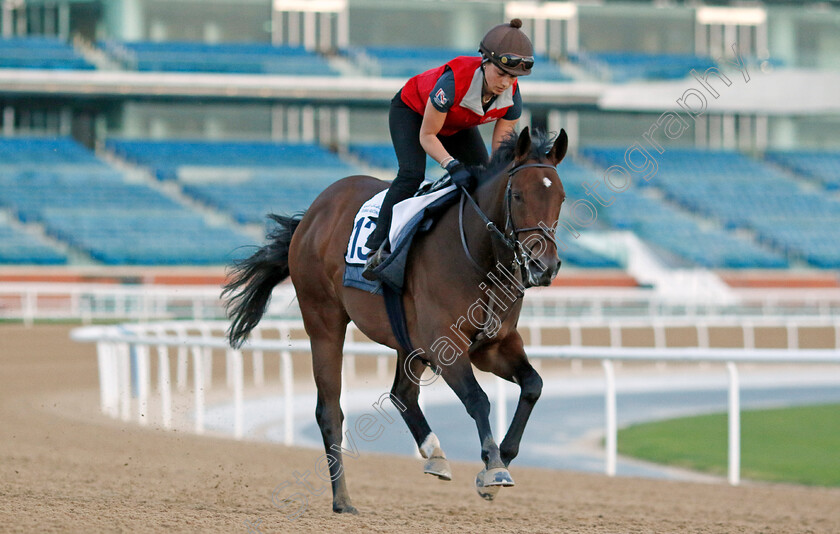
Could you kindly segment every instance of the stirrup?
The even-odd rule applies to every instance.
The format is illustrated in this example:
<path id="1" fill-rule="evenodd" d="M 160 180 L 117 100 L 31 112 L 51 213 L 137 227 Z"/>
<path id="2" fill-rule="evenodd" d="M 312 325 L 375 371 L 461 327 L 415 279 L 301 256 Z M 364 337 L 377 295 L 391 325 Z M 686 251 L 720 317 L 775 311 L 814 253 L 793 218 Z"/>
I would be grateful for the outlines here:
<path id="1" fill-rule="evenodd" d="M 379 278 L 374 271 L 390 254 L 386 252 L 387 244 L 387 240 L 385 240 L 375 252 L 371 252 L 367 258 L 364 270 L 362 272 L 362 277 L 370 281 L 375 281 Z"/>

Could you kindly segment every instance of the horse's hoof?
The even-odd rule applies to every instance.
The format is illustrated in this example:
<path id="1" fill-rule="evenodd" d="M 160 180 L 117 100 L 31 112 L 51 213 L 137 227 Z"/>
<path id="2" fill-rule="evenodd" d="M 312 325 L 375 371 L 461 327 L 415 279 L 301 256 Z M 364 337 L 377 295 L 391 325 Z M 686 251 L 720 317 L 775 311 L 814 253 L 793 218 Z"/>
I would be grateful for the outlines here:
<path id="1" fill-rule="evenodd" d="M 481 471 L 477 474 L 475 483 L 478 494 L 486 500 L 491 501 L 496 497 L 501 487 L 513 487 L 515 483 L 506 468 L 494 468 L 489 470 L 485 469 Z"/>
<path id="2" fill-rule="evenodd" d="M 444 457 L 435 456 L 427 460 L 424 466 L 424 473 L 436 476 L 441 480 L 450 481 L 452 480 L 452 472 L 448 460 Z"/>
<path id="3" fill-rule="evenodd" d="M 515 485 L 515 484 L 509 472 L 506 468 L 493 468 L 488 470 L 484 470 L 478 474 L 483 474 L 483 480 L 484 486 L 494 486 L 511 487 Z"/>
<path id="4" fill-rule="evenodd" d="M 353 506 L 349 504 L 343 505 L 339 505 L 333 504 L 333 510 L 335 513 L 344 514 L 358 515 L 359 513 L 357 509 Z"/>

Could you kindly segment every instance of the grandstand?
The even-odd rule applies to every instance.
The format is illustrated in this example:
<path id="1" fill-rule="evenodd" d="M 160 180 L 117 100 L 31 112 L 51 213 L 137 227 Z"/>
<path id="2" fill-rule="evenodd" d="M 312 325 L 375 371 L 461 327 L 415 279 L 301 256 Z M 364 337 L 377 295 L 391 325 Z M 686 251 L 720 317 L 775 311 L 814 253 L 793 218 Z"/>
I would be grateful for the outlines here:
<path id="1" fill-rule="evenodd" d="M 208 207 L 226 215 L 239 224 L 263 224 L 267 213 L 293 213 L 303 211 L 326 186 L 341 177 L 362 173 L 359 169 L 319 145 L 311 143 L 231 142 L 128 140 L 108 140 L 106 145 L 115 155 L 145 168 L 160 180 L 173 180 L 180 184 L 185 194 Z"/>
<path id="2" fill-rule="evenodd" d="M 68 258 L 46 245 L 45 238 L 56 240 L 91 262 L 99 262 L 106 265 L 214 265 L 228 262 L 236 257 L 236 249 L 255 240 L 232 228 L 208 224 L 202 215 L 148 185 L 129 182 L 121 172 L 69 138 L 0 138 L 0 153 L 5 156 L 0 164 L 0 205 L 19 222 L 43 230 L 43 237 L 31 238 L 32 246 L 22 246 L 23 234 L 9 230 L 3 232 L 3 249 L 9 263 L 53 264 L 66 262 Z"/>
<path id="3" fill-rule="evenodd" d="M 393 6 L 386 2 L 334 2 L 309 16 L 279 2 L 265 2 L 267 17 L 233 2 L 218 2 L 213 16 L 189 26 L 196 13 L 180 3 L 165 6 L 140 0 L 134 18 L 121 2 L 95 2 L 97 10 L 67 10 L 59 17 L 37 2 L 23 10 L 13 7 L 0 14 L 0 67 L 10 74 L 0 81 L 0 221 L 0 264 L 221 265 L 259 237 L 266 213 L 302 211 L 324 187 L 339 177 L 360 173 L 391 177 L 397 169 L 385 118 L 388 101 L 403 79 L 460 55 L 473 55 L 482 32 L 501 18 L 522 17 L 535 45 L 538 59 L 533 76 L 521 80 L 525 109 L 522 125 L 570 132 L 574 154 L 559 168 L 571 204 L 596 201 L 583 186 L 601 181 L 606 168 L 626 162 L 626 151 L 675 101 L 660 96 L 663 82 L 683 91 L 698 84 L 692 74 L 727 68 L 732 43 L 751 67 L 751 85 L 769 93 L 802 70 L 831 87 L 838 54 L 830 38 L 838 26 L 836 9 L 758 5 L 741 10 L 682 5 L 565 4 L 561 10 L 549 2 L 529 12 L 516 3 L 472 6 L 472 24 L 463 22 L 463 5 L 432 1 L 441 19 L 427 17 L 429 6 Z M 659 170 L 649 181 L 637 180 L 608 205 L 597 204 L 598 221 L 582 229 L 585 239 L 564 238 L 564 264 L 585 268 L 626 269 L 626 251 L 597 245 L 599 235 L 630 231 L 637 235 L 666 265 L 724 270 L 765 269 L 835 269 L 840 267 L 837 190 L 840 185 L 840 147 L 826 134 L 838 120 L 830 96 L 799 95 L 810 116 L 783 107 L 792 96 L 781 92 L 773 98 L 747 98 L 718 112 L 710 98 L 707 115 L 696 117 L 687 134 L 656 155 Z M 432 180 L 441 172 L 430 158 L 426 172 Z M 759 76 L 779 76 L 759 87 Z"/>
<path id="4" fill-rule="evenodd" d="M 55 37 L 9 37 L 0 37 L 0 69 L 33 69 L 90 70 L 96 67 L 89 62 L 69 44 Z"/>
<path id="5" fill-rule="evenodd" d="M 668 260 L 675 266 L 698 266 L 720 269 L 766 268 L 785 268 L 788 264 L 783 254 L 764 248 L 754 241 L 721 229 L 702 225 L 693 211 L 681 209 L 658 196 L 630 189 L 623 192 L 602 195 L 609 205 L 600 209 L 599 223 L 602 229 L 629 230 L 665 253 Z M 581 184 L 600 182 L 601 176 L 589 168 L 564 162 L 560 168 L 570 207 L 578 200 L 590 198 Z M 583 155 L 608 167 L 613 161 L 598 159 L 599 154 L 616 154 L 623 160 L 623 150 L 583 149 Z M 566 210 L 564 217 L 569 218 L 571 210 Z M 706 185 L 702 182 L 697 186 L 702 189 Z"/>
<path id="6" fill-rule="evenodd" d="M 613 52 L 583 52 L 575 54 L 572 59 L 588 70 L 594 73 L 600 78 L 614 82 L 624 82 L 632 80 L 682 79 L 693 69 L 703 72 L 709 68 L 718 66 L 712 58 L 691 54 L 646 53 L 640 52 L 611 51 Z"/>
<path id="7" fill-rule="evenodd" d="M 107 139 L 105 146 L 119 157 L 131 162 L 152 169 L 159 180 L 177 179 L 179 169 L 202 167 L 243 168 L 266 171 L 275 168 L 289 169 L 311 167 L 313 162 L 335 179 L 355 170 L 336 155 L 323 147 L 313 143 L 240 142 L 167 140 Z"/>
<path id="8" fill-rule="evenodd" d="M 332 75 L 337 74 L 323 57 L 300 46 L 277 46 L 259 43 L 232 43 L 216 44 L 189 42 L 177 42 L 121 41 L 107 40 L 99 43 L 100 48 L 127 69 L 142 71 L 203 72 L 257 74 Z"/>
<path id="9" fill-rule="evenodd" d="M 446 63 L 451 59 L 458 56 L 478 56 L 477 50 L 467 49 L 454 49 L 439 47 L 413 47 L 371 46 L 360 48 L 352 48 L 345 51 L 346 56 L 368 75 L 386 77 L 395 77 L 405 79 L 417 74 Z M 573 80 L 572 76 L 564 72 L 562 66 L 546 55 L 536 56 L 536 65 L 531 76 L 536 80 L 561 82 Z"/>
<path id="10" fill-rule="evenodd" d="M 18 229 L 5 222 L 0 222 L 0 264 L 17 265 L 64 265 L 68 261 L 66 255 L 39 236 L 29 234 Z"/>
<path id="11" fill-rule="evenodd" d="M 768 151 L 765 156 L 766 160 L 785 168 L 792 172 L 815 180 L 827 190 L 832 192 L 840 189 L 840 152 L 820 151 L 788 150 L 790 151 Z"/>
<path id="12" fill-rule="evenodd" d="M 662 192 L 665 198 L 698 215 L 711 219 L 721 227 L 730 230 L 748 230 L 755 234 L 757 240 L 791 259 L 804 261 L 816 267 L 840 268 L 837 252 L 840 236 L 835 230 L 840 222 L 840 203 L 821 194 L 808 191 L 797 180 L 783 174 L 760 161 L 750 159 L 738 153 L 689 150 L 673 150 L 659 156 L 659 169 L 648 185 Z M 623 150 L 584 149 L 585 153 L 606 167 L 624 160 Z"/>

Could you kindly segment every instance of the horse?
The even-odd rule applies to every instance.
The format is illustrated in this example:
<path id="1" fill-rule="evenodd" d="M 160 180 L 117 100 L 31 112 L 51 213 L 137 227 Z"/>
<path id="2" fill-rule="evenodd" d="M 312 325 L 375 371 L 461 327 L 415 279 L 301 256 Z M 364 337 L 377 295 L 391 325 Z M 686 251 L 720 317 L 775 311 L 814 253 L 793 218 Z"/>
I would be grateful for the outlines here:
<path id="1" fill-rule="evenodd" d="M 266 311 L 273 287 L 290 276 L 295 289 L 306 333 L 309 337 L 317 395 L 316 418 L 327 454 L 335 513 L 358 513 L 348 494 L 342 458 L 342 413 L 339 403 L 345 330 L 350 320 L 371 340 L 396 350 L 397 364 L 389 399 L 399 410 L 425 460 L 424 472 L 449 481 L 453 475 L 440 443 L 417 403 L 424 369 L 428 366 L 454 391 L 476 424 L 484 469 L 476 475 L 476 489 L 482 497 L 492 500 L 500 488 L 515 485 L 507 467 L 518 453 L 525 426 L 542 390 L 542 380 L 528 361 L 517 326 L 525 287 L 549 285 L 561 267 L 554 232 L 566 194 L 556 168 L 566 154 L 569 139 L 563 130 L 555 137 L 525 128 L 518 135 L 512 134 L 499 145 L 481 177 L 473 195 L 462 189 L 460 201 L 447 208 L 429 231 L 415 240 L 409 253 L 402 300 L 409 339 L 417 348 L 409 353 L 390 327 L 383 296 L 343 285 L 344 257 L 356 213 L 364 202 L 387 187 L 388 183 L 369 176 L 349 176 L 329 185 L 303 214 L 292 216 L 270 215 L 279 225 L 267 235 L 268 243 L 247 258 L 231 265 L 230 277 L 222 292 L 231 323 L 227 335 L 232 347 L 240 347 Z M 489 422 L 490 402 L 475 377 L 473 366 L 521 386 L 515 414 L 503 440 L 497 446 Z"/>

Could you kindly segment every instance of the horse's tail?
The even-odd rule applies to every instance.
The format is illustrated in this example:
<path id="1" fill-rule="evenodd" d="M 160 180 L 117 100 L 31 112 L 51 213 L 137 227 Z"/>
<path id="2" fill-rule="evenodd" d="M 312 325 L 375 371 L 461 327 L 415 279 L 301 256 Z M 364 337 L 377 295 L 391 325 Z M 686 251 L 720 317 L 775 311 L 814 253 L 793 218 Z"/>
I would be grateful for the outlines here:
<path id="1" fill-rule="evenodd" d="M 222 298 L 227 299 L 226 310 L 231 323 L 227 333 L 230 345 L 235 348 L 241 347 L 251 331 L 259 322 L 266 310 L 274 287 L 289 276 L 289 248 L 292 237 L 302 218 L 303 213 L 289 217 L 270 214 L 269 217 L 278 223 L 278 227 L 267 235 L 268 243 L 248 258 L 235 262 L 230 270 L 231 278 L 223 287 Z"/>

